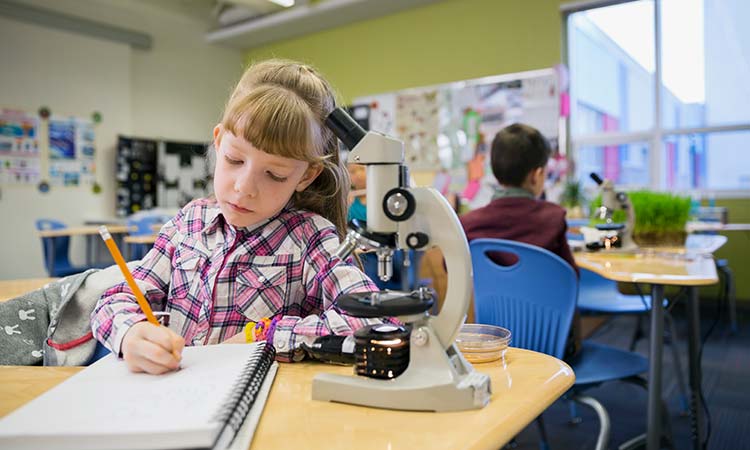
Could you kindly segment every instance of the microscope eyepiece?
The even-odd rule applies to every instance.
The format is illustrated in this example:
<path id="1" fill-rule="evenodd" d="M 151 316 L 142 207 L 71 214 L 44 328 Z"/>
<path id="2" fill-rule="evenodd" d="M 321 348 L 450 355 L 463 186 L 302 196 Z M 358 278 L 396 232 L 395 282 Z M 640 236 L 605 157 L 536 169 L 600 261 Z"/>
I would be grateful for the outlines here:
<path id="1" fill-rule="evenodd" d="M 343 108 L 338 107 L 329 114 L 325 121 L 326 126 L 341 140 L 348 149 L 353 149 L 366 134 L 366 132 Z"/>
<path id="2" fill-rule="evenodd" d="M 591 172 L 590 174 L 590 178 L 594 181 L 599 185 L 600 185 L 603 183 L 603 179 L 596 173 L 595 172 Z"/>

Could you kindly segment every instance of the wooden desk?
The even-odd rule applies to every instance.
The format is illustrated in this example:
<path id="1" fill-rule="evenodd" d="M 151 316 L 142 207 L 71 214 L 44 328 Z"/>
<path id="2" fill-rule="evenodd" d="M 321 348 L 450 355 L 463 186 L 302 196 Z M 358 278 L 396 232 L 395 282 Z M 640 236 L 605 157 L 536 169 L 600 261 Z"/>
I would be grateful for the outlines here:
<path id="1" fill-rule="evenodd" d="M 82 235 L 99 235 L 99 226 L 81 226 L 79 227 L 69 227 L 61 229 L 43 230 L 38 231 L 38 235 L 41 237 L 60 237 Z M 131 232 L 131 228 L 125 225 L 109 225 L 107 228 L 111 234 L 121 234 Z"/>
<path id="2" fill-rule="evenodd" d="M 52 244 L 46 253 L 47 255 L 47 269 L 49 274 L 52 274 L 52 268 L 54 267 L 55 255 L 55 250 L 54 239 L 61 237 L 84 236 L 86 239 L 86 265 L 90 267 L 95 259 L 92 255 L 95 239 L 99 234 L 99 226 L 82 226 L 78 227 L 69 227 L 61 229 L 43 230 L 38 231 L 39 237 L 52 239 Z M 109 225 L 107 228 L 116 240 L 118 235 L 125 234 L 133 230 L 132 228 L 126 225 Z"/>
<path id="3" fill-rule="evenodd" d="M 571 386 L 574 381 L 573 371 L 564 363 L 547 355 L 520 349 L 511 348 L 507 350 L 505 366 L 498 361 L 475 365 L 476 369 L 491 376 L 493 393 L 490 405 L 480 410 L 445 413 L 413 412 L 395 411 L 311 400 L 311 383 L 314 375 L 321 372 L 351 374 L 353 368 L 312 363 L 281 364 L 251 446 L 256 449 L 302 448 L 309 449 L 387 449 L 420 448 L 443 449 L 498 449 L 519 432 Z M 0 366 L 0 417 L 5 415 L 81 370 L 77 368 Z"/>
<path id="4" fill-rule="evenodd" d="M 491 375 L 493 392 L 490 404 L 481 410 L 447 413 L 403 412 L 311 400 L 311 382 L 314 375 L 320 372 L 351 374 L 353 368 L 312 363 L 281 364 L 253 441 L 253 448 L 264 449 L 268 448 L 345 449 L 425 448 L 446 449 L 497 449 L 507 442 L 572 386 L 575 378 L 571 369 L 565 363 L 547 355 L 520 349 L 508 348 L 504 365 L 499 361 L 475 365 L 476 370 Z M 79 367 L 44 367 L 0 366 L 0 418 L 83 369 Z M 55 279 L 0 280 L 0 301 L 34 290 Z"/>
<path id="5" fill-rule="evenodd" d="M 36 279 L 2 280 L 0 280 L 0 302 L 13 298 L 42 287 L 46 284 L 58 279 L 56 278 L 38 278 Z"/>
<path id="6" fill-rule="evenodd" d="M 606 278 L 616 281 L 638 283 L 650 283 L 652 299 L 649 352 L 648 403 L 648 420 L 647 449 L 652 450 L 660 449 L 661 423 L 660 409 L 661 405 L 663 334 L 664 319 L 663 314 L 664 285 L 687 286 L 689 291 L 688 318 L 688 337 L 691 401 L 691 412 L 697 425 L 697 432 L 693 434 L 693 447 L 700 450 L 705 430 L 700 394 L 700 389 L 702 376 L 699 357 L 700 337 L 698 292 L 696 287 L 718 283 L 718 279 L 714 259 L 709 255 L 688 255 L 684 251 L 668 252 L 658 249 L 646 249 L 629 253 L 609 252 L 600 252 L 594 253 L 578 252 L 573 255 L 579 267 L 590 270 Z"/>

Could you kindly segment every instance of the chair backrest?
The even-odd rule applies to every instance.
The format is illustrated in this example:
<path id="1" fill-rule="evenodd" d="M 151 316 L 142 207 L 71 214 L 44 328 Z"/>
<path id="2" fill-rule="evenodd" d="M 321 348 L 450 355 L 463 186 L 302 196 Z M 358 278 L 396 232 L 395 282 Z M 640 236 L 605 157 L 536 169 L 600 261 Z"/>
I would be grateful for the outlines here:
<path id="1" fill-rule="evenodd" d="M 566 341 L 575 309 L 578 290 L 578 281 L 574 269 L 564 260 L 546 249 L 523 243 L 500 239 L 478 239 L 469 243 L 474 273 L 475 309 L 477 323 L 497 325 L 511 330 L 513 346 L 545 353 L 561 359 L 564 354 Z M 498 264 L 488 254 L 499 252 L 515 255 L 515 263 L 506 266 Z"/>
<path id="2" fill-rule="evenodd" d="M 44 259 L 44 263 L 50 276 L 56 276 L 55 267 L 66 267 L 70 266 L 68 251 L 69 247 L 69 237 L 58 237 L 56 238 L 42 238 L 42 242 Z M 38 231 L 48 230 L 54 230 L 67 228 L 66 223 L 51 219 L 39 219 L 34 222 Z M 55 259 L 51 268 L 49 264 L 49 255 L 52 250 L 52 245 L 54 245 L 54 251 Z"/>
<path id="3" fill-rule="evenodd" d="M 151 227 L 154 225 L 160 225 L 165 223 L 171 219 L 171 217 L 161 214 L 142 214 L 140 215 L 134 215 L 129 217 L 126 222 L 129 227 L 134 228 L 134 231 L 129 232 L 132 235 L 151 235 L 157 232 Z"/>

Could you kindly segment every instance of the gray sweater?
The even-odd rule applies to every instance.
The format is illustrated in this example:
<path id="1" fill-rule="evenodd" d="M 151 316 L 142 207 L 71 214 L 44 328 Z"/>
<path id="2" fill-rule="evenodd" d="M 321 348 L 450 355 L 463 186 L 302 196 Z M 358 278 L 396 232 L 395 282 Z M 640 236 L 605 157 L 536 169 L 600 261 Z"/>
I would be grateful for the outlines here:
<path id="1" fill-rule="evenodd" d="M 103 270 L 91 269 L 81 273 L 69 276 L 48 284 L 41 288 L 10 300 L 0 303 L 0 365 L 25 365 L 70 366 L 87 364 L 93 355 L 96 347 L 96 341 L 91 333 L 90 315 L 102 294 L 109 288 L 125 280 L 117 266 L 111 266 Z M 139 261 L 128 263 L 131 270 Z"/>

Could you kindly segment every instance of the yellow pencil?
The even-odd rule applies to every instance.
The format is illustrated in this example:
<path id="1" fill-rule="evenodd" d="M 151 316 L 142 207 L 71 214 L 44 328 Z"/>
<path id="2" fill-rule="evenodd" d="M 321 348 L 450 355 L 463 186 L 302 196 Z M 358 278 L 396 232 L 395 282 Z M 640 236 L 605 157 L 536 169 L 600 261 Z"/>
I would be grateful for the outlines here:
<path id="1" fill-rule="evenodd" d="M 139 305 L 149 322 L 155 325 L 160 325 L 153 313 L 151 308 L 148 302 L 134 280 L 118 248 L 106 226 L 103 225 L 99 227 L 99 232 L 114 260 L 119 267 L 129 286 L 133 292 Z"/>

